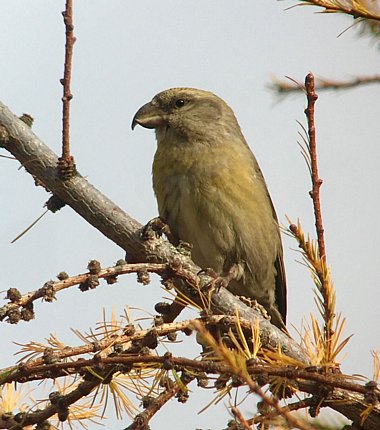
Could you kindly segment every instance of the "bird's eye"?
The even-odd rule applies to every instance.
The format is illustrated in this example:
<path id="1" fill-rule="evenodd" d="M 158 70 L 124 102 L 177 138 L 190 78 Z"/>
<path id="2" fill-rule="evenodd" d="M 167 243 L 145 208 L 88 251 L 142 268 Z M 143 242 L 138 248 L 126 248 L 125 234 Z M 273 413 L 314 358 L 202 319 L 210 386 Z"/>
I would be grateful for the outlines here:
<path id="1" fill-rule="evenodd" d="M 175 103 L 175 106 L 178 108 L 180 108 L 184 106 L 185 105 L 185 101 L 182 99 L 177 99 Z"/>

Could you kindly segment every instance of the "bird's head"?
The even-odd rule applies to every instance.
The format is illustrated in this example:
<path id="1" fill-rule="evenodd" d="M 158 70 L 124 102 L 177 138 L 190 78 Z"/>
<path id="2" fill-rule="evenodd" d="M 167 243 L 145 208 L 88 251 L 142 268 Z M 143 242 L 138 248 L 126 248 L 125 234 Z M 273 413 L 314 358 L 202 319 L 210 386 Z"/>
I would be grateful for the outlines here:
<path id="1" fill-rule="evenodd" d="M 223 100 L 211 92 L 190 88 L 172 88 L 159 93 L 151 101 L 140 108 L 135 115 L 132 122 L 132 130 L 138 124 L 146 128 L 156 129 L 157 134 L 171 129 L 174 133 L 187 138 L 202 136 L 208 133 L 208 130 L 215 132 L 223 132 L 227 128 L 233 128 L 236 134 L 236 126 L 240 130 L 233 112 Z"/>

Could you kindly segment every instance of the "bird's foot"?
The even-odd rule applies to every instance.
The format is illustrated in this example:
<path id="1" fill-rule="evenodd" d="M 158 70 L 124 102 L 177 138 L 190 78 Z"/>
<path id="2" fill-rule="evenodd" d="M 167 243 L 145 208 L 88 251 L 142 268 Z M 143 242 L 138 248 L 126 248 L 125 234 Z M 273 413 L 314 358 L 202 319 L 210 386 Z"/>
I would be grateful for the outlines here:
<path id="1" fill-rule="evenodd" d="M 181 254 L 187 256 L 191 258 L 191 253 L 193 248 L 192 244 L 189 243 L 181 240 L 179 240 L 179 242 L 176 248 Z"/>
<path id="2" fill-rule="evenodd" d="M 219 275 L 214 269 L 210 268 L 206 268 L 202 270 L 197 274 L 204 274 L 209 276 L 213 278 L 208 284 L 206 284 L 204 288 L 207 290 L 215 289 L 218 292 L 220 288 L 227 288 L 231 280 L 235 278 L 235 273 L 231 270 L 224 276 Z"/>
<path id="3" fill-rule="evenodd" d="M 142 228 L 141 233 L 141 238 L 144 240 L 149 240 L 155 237 L 160 237 L 164 234 L 173 245 L 177 245 L 178 243 L 174 236 L 171 232 L 170 227 L 160 217 L 156 217 L 151 220 Z"/>
<path id="4" fill-rule="evenodd" d="M 239 300 L 241 300 L 244 304 L 253 309 L 254 309 L 260 313 L 263 317 L 264 318 L 268 320 L 277 327 L 284 333 L 289 337 L 291 337 L 285 325 L 282 320 L 283 319 L 276 318 L 278 319 L 275 319 L 276 315 L 276 313 L 271 312 L 264 306 L 260 304 L 257 300 L 243 296 L 239 296 Z"/>
<path id="5" fill-rule="evenodd" d="M 249 298 L 245 296 L 239 296 L 239 300 L 249 307 L 256 310 L 266 319 L 270 320 L 271 318 L 266 309 L 266 308 L 259 303 L 255 299 Z"/>

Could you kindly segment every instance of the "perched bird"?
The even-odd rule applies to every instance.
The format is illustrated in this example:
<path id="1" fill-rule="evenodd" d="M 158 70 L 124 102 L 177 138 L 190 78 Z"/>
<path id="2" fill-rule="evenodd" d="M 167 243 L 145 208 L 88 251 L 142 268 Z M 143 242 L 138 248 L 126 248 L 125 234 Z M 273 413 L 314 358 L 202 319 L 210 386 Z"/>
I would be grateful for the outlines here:
<path id="1" fill-rule="evenodd" d="M 155 129 L 157 144 L 153 165 L 153 185 L 158 204 L 159 214 L 176 238 L 192 244 L 192 258 L 201 268 L 211 268 L 227 280 L 229 290 L 237 295 L 255 299 L 267 310 L 273 324 L 285 330 L 286 316 L 286 281 L 283 260 L 283 253 L 277 217 L 260 168 L 247 144 L 232 110 L 222 99 L 210 92 L 191 88 L 173 88 L 159 93 L 148 103 L 141 107 L 133 118 L 132 129 L 138 124 L 146 128 Z"/>

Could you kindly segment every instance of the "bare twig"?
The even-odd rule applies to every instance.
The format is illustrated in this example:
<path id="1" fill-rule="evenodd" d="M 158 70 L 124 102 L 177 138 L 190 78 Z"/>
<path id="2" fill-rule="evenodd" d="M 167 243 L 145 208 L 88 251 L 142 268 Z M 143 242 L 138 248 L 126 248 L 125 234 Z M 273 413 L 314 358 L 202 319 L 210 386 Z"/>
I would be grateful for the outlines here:
<path id="1" fill-rule="evenodd" d="M 348 89 L 371 84 L 380 84 L 380 75 L 376 75 L 372 76 L 358 76 L 351 79 L 343 80 L 336 80 L 324 78 L 316 78 L 315 83 L 315 88 L 317 91 L 330 90 L 335 90 Z M 296 93 L 305 92 L 305 87 L 302 83 L 298 83 L 297 81 L 288 78 L 284 80 L 276 79 L 269 85 L 269 88 L 281 95 L 292 93 Z"/>
<path id="2" fill-rule="evenodd" d="M 232 412 L 237 419 L 240 424 L 242 425 L 245 430 L 252 430 L 252 428 L 250 424 L 248 419 L 247 421 L 241 412 L 240 409 L 234 406 L 231 409 Z"/>
<path id="3" fill-rule="evenodd" d="M 290 410 L 281 406 L 277 398 L 273 397 L 269 397 L 251 378 L 247 378 L 246 381 L 251 391 L 255 392 L 259 396 L 260 396 L 267 405 L 272 408 L 280 415 L 284 417 L 289 425 L 293 427 L 290 428 L 297 428 L 303 430 L 317 430 L 317 428 L 312 425 L 305 420 L 302 420 L 293 414 L 292 415 Z"/>
<path id="4" fill-rule="evenodd" d="M 321 299 L 317 297 L 317 305 L 324 319 L 323 337 L 314 318 L 312 322 L 314 336 L 316 343 L 323 347 L 324 354 L 322 360 L 326 367 L 326 369 L 335 367 L 335 361 L 337 353 L 344 347 L 348 340 L 343 341 L 339 346 L 338 340 L 344 325 L 344 319 L 338 330 L 334 333 L 335 307 L 335 291 L 330 276 L 330 271 L 327 265 L 326 252 L 320 198 L 320 189 L 322 182 L 318 172 L 316 140 L 315 119 L 315 104 L 318 97 L 315 92 L 314 77 L 311 72 L 306 76 L 305 85 L 307 100 L 307 107 L 304 112 L 307 118 L 308 126 L 307 132 L 308 138 L 304 139 L 305 149 L 303 149 L 303 155 L 307 162 L 311 176 L 312 188 L 310 195 L 313 201 L 314 213 L 318 247 L 315 246 L 313 241 L 308 238 L 306 239 L 299 222 L 298 225 L 291 224 L 289 228 L 290 232 L 294 235 L 303 251 L 303 255 L 307 264 L 312 271 L 315 284 L 321 295 Z"/>
<path id="5" fill-rule="evenodd" d="M 63 104 L 62 127 L 62 157 L 58 160 L 62 178 L 73 176 L 72 175 L 75 170 L 74 160 L 70 153 L 70 102 L 73 97 L 71 90 L 71 72 L 72 68 L 73 46 L 76 40 L 74 36 L 73 13 L 72 0 L 66 0 L 66 8 L 64 12 L 62 12 L 66 31 L 65 58 L 64 69 L 64 76 L 60 83 L 63 85 L 63 95 L 62 100 Z"/>
<path id="6" fill-rule="evenodd" d="M 281 408 L 290 412 L 299 410 L 300 409 L 307 408 L 315 405 L 316 400 L 312 397 L 308 397 L 308 398 L 297 401 L 290 403 L 285 406 Z M 274 418 L 275 417 L 281 415 L 277 410 L 275 410 L 271 412 L 266 416 L 259 416 L 249 419 L 248 422 L 250 424 L 257 424 L 262 422 L 268 419 Z"/>
<path id="7" fill-rule="evenodd" d="M 310 73 L 306 76 L 305 83 L 308 104 L 305 112 L 308 123 L 308 128 L 309 144 L 311 168 L 312 190 L 310 194 L 313 201 L 315 219 L 315 223 L 319 248 L 319 254 L 325 263 L 326 261 L 326 256 L 323 224 L 322 219 L 319 191 L 323 181 L 319 178 L 317 161 L 316 140 L 314 108 L 318 97 L 315 92 L 314 77 L 312 73 Z"/>
<path id="8" fill-rule="evenodd" d="M 318 97 L 315 90 L 313 73 L 309 73 L 306 77 L 305 82 L 307 101 L 307 106 L 305 113 L 308 122 L 307 139 L 303 139 L 305 147 L 302 151 L 310 172 L 312 187 L 310 194 L 313 204 L 318 247 L 308 236 L 307 240 L 298 221 L 298 225 L 291 224 L 289 230 L 297 240 L 302 251 L 306 263 L 311 270 L 315 284 L 321 296 L 316 298 L 317 305 L 322 315 L 324 323 L 323 329 L 319 328 L 317 321 L 312 316 L 312 323 L 315 346 L 324 355 L 316 354 L 317 361 L 324 364 L 327 370 L 336 368 L 336 356 L 343 349 L 349 338 L 339 343 L 345 321 L 338 318 L 334 332 L 336 294 L 330 276 L 330 270 L 327 266 L 326 252 L 320 198 L 320 188 L 322 184 L 318 171 L 316 141 L 315 118 L 315 104 Z"/>
<path id="9" fill-rule="evenodd" d="M 326 262 L 326 252 L 320 198 L 320 188 L 323 182 L 319 176 L 318 170 L 317 155 L 315 121 L 315 103 L 318 97 L 315 91 L 313 74 L 309 73 L 306 77 L 305 81 L 305 85 L 308 103 L 305 112 L 308 123 L 308 131 L 312 187 L 310 194 L 313 202 L 319 255 L 322 262 L 321 269 L 322 276 L 320 278 L 320 291 L 323 298 L 324 337 L 327 354 L 326 360 L 329 362 L 334 358 L 333 344 L 334 334 L 333 328 L 335 316 L 335 294 L 332 288 L 329 271 Z"/>
<path id="10" fill-rule="evenodd" d="M 155 398 L 152 400 L 150 405 L 146 407 L 144 411 L 136 416 L 134 420 L 130 426 L 129 426 L 124 430 L 145 430 L 148 428 L 147 424 L 162 407 L 182 390 L 184 386 L 186 386 L 194 379 L 192 378 L 188 381 L 181 381 L 181 384 L 175 383 L 170 387 L 167 388 Z"/>
<path id="11" fill-rule="evenodd" d="M 80 289 L 83 291 L 94 288 L 100 279 L 104 279 L 110 284 L 116 282 L 119 275 L 134 273 L 138 273 L 147 272 L 161 274 L 166 273 L 168 276 L 174 273 L 168 264 L 147 263 L 131 264 L 124 262 L 118 262 L 115 266 L 102 269 L 99 264 L 99 269 L 95 273 L 92 271 L 74 276 L 68 277 L 63 271 L 59 276 L 60 280 L 56 281 L 48 281 L 39 289 L 22 295 L 16 296 L 14 289 L 9 290 L 8 297 L 10 303 L 0 307 L 0 320 L 6 320 L 11 314 L 14 318 L 14 313 L 17 309 L 30 307 L 32 303 L 39 299 L 43 299 L 47 302 L 51 302 L 55 299 L 58 292 L 76 285 L 81 285 Z M 181 270 L 178 270 L 178 275 L 180 276 Z"/>

